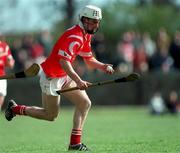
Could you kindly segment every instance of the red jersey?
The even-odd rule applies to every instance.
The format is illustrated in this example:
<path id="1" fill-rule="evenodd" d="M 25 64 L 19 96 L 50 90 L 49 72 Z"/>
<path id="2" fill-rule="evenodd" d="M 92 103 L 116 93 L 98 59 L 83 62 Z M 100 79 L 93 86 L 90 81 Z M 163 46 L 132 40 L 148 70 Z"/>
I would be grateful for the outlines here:
<path id="1" fill-rule="evenodd" d="M 77 25 L 65 31 L 61 37 L 58 40 L 54 46 L 52 51 L 50 55 L 41 65 L 43 70 L 48 77 L 54 78 L 61 77 L 67 75 L 65 71 L 62 68 L 60 64 L 60 60 L 63 59 L 69 61 L 71 64 L 75 59 L 78 54 L 84 58 L 90 58 L 92 57 L 91 46 L 91 37 L 93 37 L 89 34 L 85 34 L 83 33 L 83 29 L 78 25 Z"/>
<path id="2" fill-rule="evenodd" d="M 1 77 L 3 75 L 5 75 L 5 69 L 6 63 L 8 59 L 12 59 L 12 57 L 11 52 L 9 46 L 4 42 L 0 41 L 0 73 Z"/>

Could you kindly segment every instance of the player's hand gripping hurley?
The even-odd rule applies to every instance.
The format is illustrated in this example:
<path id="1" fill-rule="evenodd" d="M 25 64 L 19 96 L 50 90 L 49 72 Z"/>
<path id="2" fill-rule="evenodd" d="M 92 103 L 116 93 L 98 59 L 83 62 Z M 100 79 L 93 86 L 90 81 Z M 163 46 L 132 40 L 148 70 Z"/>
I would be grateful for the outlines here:
<path id="1" fill-rule="evenodd" d="M 105 81 L 93 83 L 92 84 L 88 86 L 88 88 L 93 87 L 105 85 L 110 84 L 116 83 L 129 82 L 135 81 L 139 79 L 140 77 L 141 76 L 137 73 L 133 73 L 125 77 L 119 78 L 118 79 Z M 79 90 L 79 88 L 77 87 L 73 87 L 71 88 L 65 89 L 57 91 L 55 91 L 59 94 L 66 92 L 75 90 Z"/>

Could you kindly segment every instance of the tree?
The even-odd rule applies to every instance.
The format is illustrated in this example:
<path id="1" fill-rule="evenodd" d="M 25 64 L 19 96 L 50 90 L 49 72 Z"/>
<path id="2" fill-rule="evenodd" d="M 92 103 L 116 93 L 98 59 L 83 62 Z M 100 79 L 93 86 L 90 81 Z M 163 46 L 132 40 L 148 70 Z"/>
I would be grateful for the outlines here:
<path id="1" fill-rule="evenodd" d="M 67 7 L 66 6 L 67 10 L 66 8 L 67 16 L 67 26 L 72 25 L 73 21 L 74 9 L 75 4 L 74 6 L 74 0 L 67 0 L 67 5 L 66 3 Z"/>

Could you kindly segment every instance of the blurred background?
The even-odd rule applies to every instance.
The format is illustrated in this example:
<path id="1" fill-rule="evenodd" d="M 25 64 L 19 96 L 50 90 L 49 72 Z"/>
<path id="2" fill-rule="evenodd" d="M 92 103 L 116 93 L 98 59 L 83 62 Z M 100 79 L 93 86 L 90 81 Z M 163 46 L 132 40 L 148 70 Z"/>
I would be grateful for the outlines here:
<path id="1" fill-rule="evenodd" d="M 102 8 L 103 16 L 100 29 L 93 38 L 92 45 L 94 56 L 99 60 L 106 63 L 112 63 L 116 72 L 113 76 L 106 75 L 98 71 L 92 70 L 86 67 L 81 58 L 77 58 L 74 64 L 77 72 L 81 77 L 91 82 L 107 80 L 126 75 L 133 72 L 137 72 L 141 74 L 141 79 L 134 83 L 125 83 L 105 86 L 89 89 L 87 91 L 92 101 L 93 105 L 131 105 L 146 106 L 150 107 L 152 113 L 163 113 L 165 109 L 170 109 L 175 106 L 175 109 L 179 110 L 180 78 L 180 0 L 97 0 L 8 0 L 0 0 L 0 39 L 6 41 L 9 45 L 13 56 L 15 60 L 15 66 L 13 70 L 7 70 L 7 73 L 17 72 L 27 68 L 34 62 L 41 63 L 50 53 L 53 45 L 64 30 L 70 27 L 78 22 L 78 13 L 82 7 L 88 4 L 94 4 Z M 12 98 L 20 104 L 41 105 L 41 93 L 38 81 L 38 77 L 34 78 L 13 80 L 8 80 L 8 93 L 6 99 Z M 61 104 L 70 105 L 64 98 Z"/>

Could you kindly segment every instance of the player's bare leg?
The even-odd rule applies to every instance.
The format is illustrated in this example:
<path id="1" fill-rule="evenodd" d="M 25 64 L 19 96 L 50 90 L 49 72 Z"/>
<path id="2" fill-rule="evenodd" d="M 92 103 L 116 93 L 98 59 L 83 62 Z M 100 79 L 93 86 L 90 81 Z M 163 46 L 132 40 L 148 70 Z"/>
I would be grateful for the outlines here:
<path id="1" fill-rule="evenodd" d="M 63 94 L 63 95 L 71 101 L 75 106 L 75 110 L 73 120 L 73 128 L 72 130 L 70 144 L 69 149 L 72 150 L 81 150 L 81 148 L 85 150 L 88 150 L 86 146 L 85 145 L 81 143 L 81 134 L 87 115 L 89 110 L 91 106 L 91 102 L 88 96 L 84 90 L 74 90 L 76 91 L 67 92 Z M 68 87 L 68 88 L 74 86 L 75 84 L 73 81 Z"/>
<path id="2" fill-rule="evenodd" d="M 43 93 L 42 94 L 42 107 L 38 107 L 32 106 L 31 107 L 22 105 L 16 105 L 15 102 L 11 101 L 10 102 L 6 112 L 5 113 L 6 119 L 10 121 L 16 114 L 21 115 L 26 115 L 34 118 L 46 120 L 50 121 L 54 121 L 56 117 L 57 117 L 59 112 L 59 108 L 60 96 L 55 96 L 47 95 Z"/>
<path id="3" fill-rule="evenodd" d="M 91 105 L 91 102 L 85 91 L 79 90 L 75 90 L 77 91 L 73 91 L 62 94 L 67 98 L 74 104 L 75 104 L 75 109 L 73 121 L 73 128 L 76 129 L 82 129 L 86 118 Z"/>
<path id="4" fill-rule="evenodd" d="M 26 115 L 27 115 L 34 118 L 46 120 L 51 121 L 55 120 L 55 118 L 57 118 L 59 112 L 59 108 L 60 96 L 55 96 L 47 95 L 43 93 L 42 94 L 42 108 L 40 107 L 26 107 L 25 111 Z"/>

